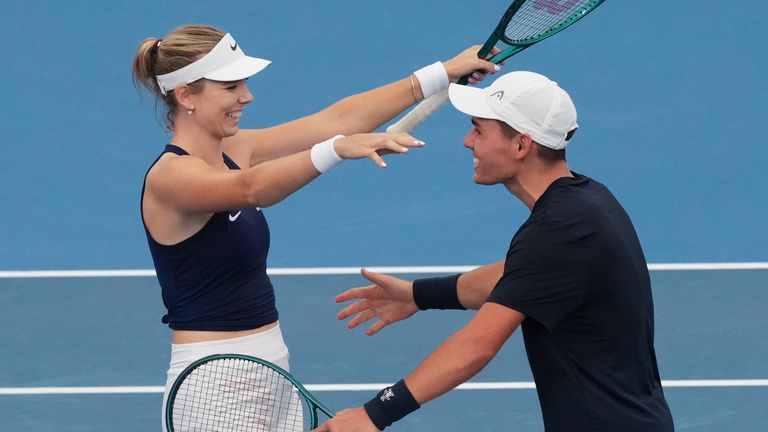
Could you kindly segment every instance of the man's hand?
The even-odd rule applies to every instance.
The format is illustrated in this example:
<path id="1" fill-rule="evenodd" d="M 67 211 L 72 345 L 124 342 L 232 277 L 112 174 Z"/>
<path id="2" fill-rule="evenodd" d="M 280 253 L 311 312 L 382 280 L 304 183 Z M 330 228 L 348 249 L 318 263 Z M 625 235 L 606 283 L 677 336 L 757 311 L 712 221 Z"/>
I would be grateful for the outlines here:
<path id="1" fill-rule="evenodd" d="M 379 430 L 372 422 L 368 416 L 364 408 L 358 406 L 357 408 L 347 409 L 338 412 L 336 416 L 318 427 L 314 432 L 342 432 L 346 431 L 353 432 L 379 432 Z"/>
<path id="2" fill-rule="evenodd" d="M 419 310 L 413 299 L 413 282 L 362 269 L 361 274 L 375 285 L 353 288 L 339 294 L 336 298 L 337 303 L 353 300 L 357 301 L 343 309 L 337 314 L 338 320 L 343 320 L 351 316 L 355 315 L 348 323 L 348 328 L 353 329 L 374 317 L 379 319 L 364 332 L 368 335 L 373 335 L 389 324 L 408 318 Z"/>

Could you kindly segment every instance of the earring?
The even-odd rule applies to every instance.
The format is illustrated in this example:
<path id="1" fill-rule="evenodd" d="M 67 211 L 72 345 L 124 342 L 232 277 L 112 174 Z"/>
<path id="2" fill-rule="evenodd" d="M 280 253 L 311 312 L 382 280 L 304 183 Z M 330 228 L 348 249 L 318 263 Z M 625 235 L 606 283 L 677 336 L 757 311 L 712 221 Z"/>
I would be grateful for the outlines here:
<path id="1" fill-rule="evenodd" d="M 193 111 L 193 109 L 188 109 L 187 112 L 188 115 L 192 115 Z"/>

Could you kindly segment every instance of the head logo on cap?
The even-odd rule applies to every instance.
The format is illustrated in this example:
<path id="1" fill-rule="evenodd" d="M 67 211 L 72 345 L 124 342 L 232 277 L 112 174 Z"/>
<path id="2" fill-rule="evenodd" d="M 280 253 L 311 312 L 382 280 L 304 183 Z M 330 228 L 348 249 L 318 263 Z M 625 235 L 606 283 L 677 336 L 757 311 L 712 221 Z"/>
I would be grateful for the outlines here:
<path id="1" fill-rule="evenodd" d="M 237 43 L 235 42 L 234 44 L 230 44 L 230 47 L 232 51 L 235 51 L 237 48 Z"/>
<path id="2" fill-rule="evenodd" d="M 490 97 L 496 97 L 500 102 L 503 98 L 504 96 L 504 91 L 502 90 L 489 94 Z"/>

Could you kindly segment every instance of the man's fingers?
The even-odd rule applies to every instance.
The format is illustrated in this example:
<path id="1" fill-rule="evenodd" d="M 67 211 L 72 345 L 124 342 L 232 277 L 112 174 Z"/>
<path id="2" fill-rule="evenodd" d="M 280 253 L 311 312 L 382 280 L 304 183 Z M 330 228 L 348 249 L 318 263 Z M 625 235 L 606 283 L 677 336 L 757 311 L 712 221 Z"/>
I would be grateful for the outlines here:
<path id="1" fill-rule="evenodd" d="M 362 268 L 361 271 L 362 276 L 375 284 L 380 286 L 385 283 L 385 281 L 388 276 L 383 274 L 374 272 L 369 270 L 365 268 Z"/>
<path id="2" fill-rule="evenodd" d="M 370 309 L 366 309 L 358 314 L 352 319 L 347 324 L 348 328 L 353 329 L 366 322 L 375 316 L 374 312 Z"/>
<path id="3" fill-rule="evenodd" d="M 335 298 L 335 302 L 340 303 L 351 300 L 360 299 L 366 298 L 365 292 L 370 289 L 374 286 L 366 286 L 364 287 L 360 287 L 352 288 L 346 291 L 339 294 Z"/>
<path id="4" fill-rule="evenodd" d="M 366 301 L 359 301 L 348 306 L 343 309 L 337 313 L 337 317 L 339 320 L 343 320 L 367 308 Z"/>
<path id="5" fill-rule="evenodd" d="M 371 336 L 377 333 L 383 328 L 387 325 L 386 323 L 379 319 L 379 320 L 370 327 L 365 331 L 366 335 Z"/>

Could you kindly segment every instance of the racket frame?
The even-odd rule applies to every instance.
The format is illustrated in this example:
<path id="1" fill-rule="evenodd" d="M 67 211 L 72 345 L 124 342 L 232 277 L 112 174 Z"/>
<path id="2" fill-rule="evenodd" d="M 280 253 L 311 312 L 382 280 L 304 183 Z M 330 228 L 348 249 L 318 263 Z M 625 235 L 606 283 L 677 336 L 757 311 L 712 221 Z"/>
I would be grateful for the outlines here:
<path id="1" fill-rule="evenodd" d="M 218 360 L 241 360 L 248 361 L 262 365 L 273 370 L 288 380 L 298 391 L 306 401 L 310 409 L 310 423 L 313 428 L 318 427 L 318 418 L 317 409 L 330 418 L 334 416 L 333 412 L 325 406 L 318 400 L 297 380 L 286 370 L 268 361 L 252 356 L 240 354 L 214 354 L 199 359 L 193 362 L 184 369 L 175 380 L 169 392 L 165 410 L 165 421 L 168 432 L 172 432 L 175 430 L 173 426 L 173 408 L 176 395 L 187 376 L 199 367 L 205 364 Z"/>

